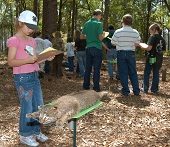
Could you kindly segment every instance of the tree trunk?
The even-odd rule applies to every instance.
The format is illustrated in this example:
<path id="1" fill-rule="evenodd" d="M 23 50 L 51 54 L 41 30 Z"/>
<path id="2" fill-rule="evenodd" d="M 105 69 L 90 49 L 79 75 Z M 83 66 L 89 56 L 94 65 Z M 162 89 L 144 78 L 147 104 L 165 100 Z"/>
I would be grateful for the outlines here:
<path id="1" fill-rule="evenodd" d="M 58 21 L 57 30 L 60 31 L 61 30 L 61 26 L 62 16 L 62 8 L 63 4 L 62 6 L 63 1 L 61 0 L 60 1 L 59 10 Z"/>
<path id="2" fill-rule="evenodd" d="M 169 12 L 170 12 L 170 4 L 168 4 L 167 0 L 163 0 Z"/>
<path id="3" fill-rule="evenodd" d="M 57 16 L 56 18 L 57 14 L 57 1 L 55 0 L 43 0 L 43 11 L 42 26 L 42 31 L 43 39 L 45 34 L 49 34 L 51 37 L 52 40 L 52 35 L 55 31 L 56 33 L 57 27 Z M 50 62 L 51 66 L 50 66 L 53 70 L 54 68 L 53 63 L 52 65 Z"/>
<path id="4" fill-rule="evenodd" d="M 75 0 L 73 0 L 72 7 L 73 7 L 72 16 L 72 24 L 71 35 L 72 39 L 74 35 L 74 31 L 75 21 L 75 8 L 76 10 L 75 5 L 76 7 L 75 3 L 76 4 Z"/>
<path id="5" fill-rule="evenodd" d="M 105 6 L 104 17 L 103 15 L 104 19 L 104 27 L 103 25 L 104 31 L 108 31 L 108 20 L 109 10 L 110 0 L 105 0 L 105 4 L 104 2 Z"/>
<path id="6" fill-rule="evenodd" d="M 57 14 L 57 1 L 55 0 L 43 0 L 43 12 L 42 31 L 43 37 L 46 34 L 53 35 L 51 34 L 57 30 L 57 16 L 56 18 Z"/>
<path id="7" fill-rule="evenodd" d="M 148 28 L 149 28 L 150 23 L 149 23 L 151 11 L 151 0 L 150 0 L 147 5 L 147 13 L 148 11 L 147 15 L 146 22 L 147 20 L 146 25 L 147 23 L 146 28 L 146 38 L 145 36 L 146 40 L 145 41 L 146 43 L 149 36 Z"/>
<path id="8" fill-rule="evenodd" d="M 162 69 L 162 81 L 166 81 L 166 74 L 167 68 L 166 70 L 165 65 Z"/>
<path id="9" fill-rule="evenodd" d="M 108 31 L 108 22 L 109 8 L 110 0 L 105 0 L 105 4 L 104 2 L 105 7 L 104 16 L 103 15 L 104 20 L 103 29 L 104 31 Z M 102 50 L 103 54 L 103 60 L 106 60 L 106 49 L 104 49 L 104 46 Z"/>
<path id="10" fill-rule="evenodd" d="M 34 0 L 33 12 L 34 12 L 37 17 L 38 17 L 38 0 Z M 39 18 L 38 19 L 39 21 Z"/>
<path id="11" fill-rule="evenodd" d="M 147 10 L 146 23 L 146 29 L 145 27 L 146 33 L 145 34 L 146 36 L 144 38 L 144 42 L 147 42 L 149 35 L 148 29 L 150 24 L 149 22 L 150 20 L 151 6 L 151 0 L 147 3 Z M 145 51 L 145 57 L 147 55 L 147 51 Z"/>
<path id="12" fill-rule="evenodd" d="M 75 11 L 75 20 L 74 18 L 75 22 L 75 26 L 74 29 L 75 31 L 78 27 L 79 26 L 79 28 L 80 28 L 79 24 L 77 24 L 77 20 L 78 12 L 78 7 L 76 2 Z"/>
<path id="13" fill-rule="evenodd" d="M 71 35 L 71 31 L 72 29 L 70 24 L 68 22 L 67 26 L 67 33 L 68 31 L 67 37 L 70 37 Z M 68 10 L 68 16 L 69 14 L 68 21 L 69 22 L 71 22 L 71 20 L 72 10 L 70 10 L 72 9 Z"/>

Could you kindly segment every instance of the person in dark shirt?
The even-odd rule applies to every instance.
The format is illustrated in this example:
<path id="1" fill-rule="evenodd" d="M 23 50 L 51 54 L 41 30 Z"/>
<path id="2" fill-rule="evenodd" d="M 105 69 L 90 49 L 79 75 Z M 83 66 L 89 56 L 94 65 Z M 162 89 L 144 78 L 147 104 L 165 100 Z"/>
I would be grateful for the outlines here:
<path id="1" fill-rule="evenodd" d="M 114 33 L 114 27 L 111 23 L 108 27 L 109 31 L 108 37 L 107 35 L 102 41 L 104 43 L 102 44 L 103 46 L 107 51 L 107 55 L 106 55 L 108 63 L 108 73 L 111 81 L 112 80 L 113 80 L 114 75 L 113 74 L 113 70 L 114 66 L 113 61 L 114 60 L 118 57 L 117 56 L 116 46 L 113 46 L 111 43 L 111 39 Z"/>
<path id="2" fill-rule="evenodd" d="M 148 46 L 145 47 L 141 46 L 140 47 L 144 50 L 148 51 L 148 54 L 146 60 L 144 71 L 144 79 L 143 88 L 140 90 L 146 93 L 148 93 L 149 87 L 149 78 L 151 71 L 153 71 L 153 75 L 151 87 L 151 92 L 156 93 L 158 92 L 159 88 L 158 89 L 159 83 L 159 72 L 163 62 L 163 51 L 167 50 L 166 49 L 165 41 L 163 37 L 161 36 L 162 30 L 161 30 L 159 25 L 155 23 L 149 27 L 149 31 L 151 35 L 150 36 L 147 43 Z"/>
<path id="3" fill-rule="evenodd" d="M 86 64 L 86 50 L 85 52 L 86 46 L 86 39 L 80 39 L 80 34 L 82 33 L 78 30 L 76 30 L 75 35 L 75 46 L 77 53 L 77 57 L 79 68 L 79 77 L 84 77 L 85 70 Z"/>

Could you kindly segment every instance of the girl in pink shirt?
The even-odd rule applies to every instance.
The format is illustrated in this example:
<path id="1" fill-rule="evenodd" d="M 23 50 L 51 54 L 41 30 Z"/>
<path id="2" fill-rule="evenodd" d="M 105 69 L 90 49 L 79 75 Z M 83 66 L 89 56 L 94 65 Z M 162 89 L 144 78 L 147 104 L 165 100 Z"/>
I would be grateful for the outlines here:
<path id="1" fill-rule="evenodd" d="M 32 12 L 27 10 L 22 12 L 18 18 L 15 23 L 15 27 L 17 31 L 15 35 L 13 37 L 9 38 L 7 42 L 8 52 L 8 62 L 9 66 L 13 67 L 14 80 L 15 86 L 17 90 L 20 102 L 20 114 L 19 129 L 20 139 L 21 143 L 25 144 L 29 146 L 37 146 L 40 144 L 36 141 L 38 140 L 42 142 L 46 141 L 49 139 L 45 135 L 41 133 L 40 126 L 39 122 L 35 119 L 26 117 L 26 114 L 31 113 L 38 111 L 38 106 L 43 105 L 44 105 L 42 94 L 42 91 L 39 79 L 38 78 L 38 74 L 39 66 L 37 62 L 36 63 L 37 58 L 36 53 L 36 44 L 35 40 L 31 37 L 28 36 L 35 30 L 38 29 L 37 24 L 37 20 L 38 22 L 36 15 Z M 49 60 L 53 60 L 52 56 Z"/>

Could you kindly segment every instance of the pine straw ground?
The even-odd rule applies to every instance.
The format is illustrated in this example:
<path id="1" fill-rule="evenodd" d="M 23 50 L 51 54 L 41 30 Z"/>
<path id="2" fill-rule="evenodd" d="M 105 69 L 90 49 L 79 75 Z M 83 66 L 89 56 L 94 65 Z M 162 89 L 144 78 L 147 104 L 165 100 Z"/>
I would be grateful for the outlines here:
<path id="1" fill-rule="evenodd" d="M 167 57 L 164 62 L 167 69 L 167 82 L 162 82 L 160 76 L 160 93 L 157 95 L 141 93 L 141 98 L 134 97 L 133 94 L 127 98 L 122 97 L 116 89 L 116 82 L 111 85 L 111 101 L 107 103 L 104 103 L 99 107 L 89 113 L 78 119 L 77 124 L 77 147 L 149 147 L 164 147 L 170 146 L 170 76 L 169 61 Z M 25 145 L 20 144 L 18 131 L 19 111 L 19 103 L 13 81 L 12 71 L 6 63 L 6 58 L 1 57 L 0 62 L 0 147 L 25 147 Z M 41 79 L 44 100 L 46 104 L 61 96 L 74 92 L 81 91 L 82 87 L 83 79 L 79 79 L 74 76 L 68 78 L 65 76 L 61 78 L 52 77 L 45 75 L 45 79 Z M 63 129 L 53 127 L 46 127 L 42 126 L 42 130 L 50 139 L 45 143 L 40 143 L 40 147 L 73 147 L 73 131 L 69 130 L 66 123 Z M 101 90 L 108 90 L 108 83 L 107 64 L 103 64 L 101 75 Z M 137 68 L 139 76 L 139 82 L 142 82 L 144 63 L 144 58 L 137 58 Z M 49 78 L 53 79 L 50 82 Z M 120 83 L 118 85 L 120 88 Z"/>

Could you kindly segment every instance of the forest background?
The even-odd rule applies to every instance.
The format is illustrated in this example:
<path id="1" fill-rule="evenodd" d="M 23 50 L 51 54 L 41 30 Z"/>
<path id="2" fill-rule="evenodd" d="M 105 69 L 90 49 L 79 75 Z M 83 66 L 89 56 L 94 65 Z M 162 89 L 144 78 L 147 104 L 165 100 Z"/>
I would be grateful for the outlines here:
<path id="1" fill-rule="evenodd" d="M 114 24 L 115 30 L 121 27 L 121 19 L 123 15 L 128 13 L 133 16 L 133 28 L 138 30 L 142 38 L 142 42 L 146 42 L 148 38 L 149 34 L 148 32 L 148 28 L 151 23 L 156 22 L 160 24 L 163 29 L 163 35 L 166 40 L 167 44 L 167 50 L 170 50 L 169 46 L 170 16 L 170 0 L 110 0 L 2 0 L 0 3 L 0 51 L 6 51 L 6 40 L 16 32 L 13 26 L 16 17 L 18 17 L 21 12 L 26 9 L 31 10 L 37 15 L 39 20 L 38 25 L 43 34 L 43 35 L 48 34 L 52 35 L 56 31 L 61 31 L 62 34 L 69 35 L 73 37 L 75 30 L 82 28 L 84 23 L 91 17 L 93 11 L 98 8 L 102 10 L 104 14 L 103 17 L 103 30 L 108 31 L 107 24 Z"/>
<path id="2" fill-rule="evenodd" d="M 13 27 L 14 19 L 19 16 L 20 12 L 27 9 L 32 10 L 37 15 L 39 20 L 38 25 L 44 36 L 47 33 L 51 35 L 56 31 L 61 31 L 65 37 L 69 34 L 73 37 L 75 30 L 80 29 L 83 25 L 91 16 L 93 11 L 99 8 L 104 12 L 103 26 L 103 30 L 107 31 L 108 24 L 114 24 L 115 30 L 121 27 L 121 19 L 124 14 L 129 13 L 133 16 L 133 28 L 138 30 L 142 38 L 142 42 L 146 42 L 149 36 L 148 28 L 151 23 L 156 22 L 160 24 L 163 29 L 163 36 L 165 37 L 167 45 L 167 53 L 170 53 L 169 41 L 170 15 L 170 0 L 85 0 L 0 0 L 0 147 L 26 147 L 20 143 L 18 130 L 19 124 L 19 116 L 20 108 L 16 90 L 14 86 L 13 79 L 12 68 L 7 65 L 7 57 L 4 53 L 6 50 L 5 41 L 11 36 L 15 34 L 15 30 Z M 104 103 L 98 108 L 82 117 L 77 122 L 77 147 L 122 147 L 126 146 L 133 147 L 161 147 L 170 147 L 170 80 L 169 56 L 165 56 L 162 69 L 166 69 L 166 80 L 161 80 L 163 74 L 160 75 L 160 92 L 157 96 L 150 93 L 146 94 L 141 92 L 141 98 L 139 99 L 131 95 L 128 99 L 121 96 L 117 89 L 122 84 L 114 78 L 114 82 L 110 86 L 108 80 L 107 63 L 103 62 L 101 72 L 101 90 L 108 90 L 112 91 L 111 96 L 111 101 L 108 103 Z M 78 92 L 82 90 L 83 79 L 75 77 L 76 75 L 69 77 L 65 76 L 67 71 L 66 68 L 63 68 L 64 76 L 60 78 L 49 75 L 44 75 L 44 79 L 40 79 L 42 87 L 44 100 L 45 104 L 49 103 L 62 96 L 74 92 Z M 40 144 L 41 147 L 72 147 L 73 141 L 73 132 L 68 129 L 66 123 L 63 129 L 52 126 L 53 127 L 42 127 L 42 131 L 49 137 L 49 141 Z M 140 86 L 142 85 L 143 79 L 143 73 L 145 62 L 145 58 L 141 57 L 142 53 L 144 56 L 144 51 L 137 49 L 137 68 Z"/>

